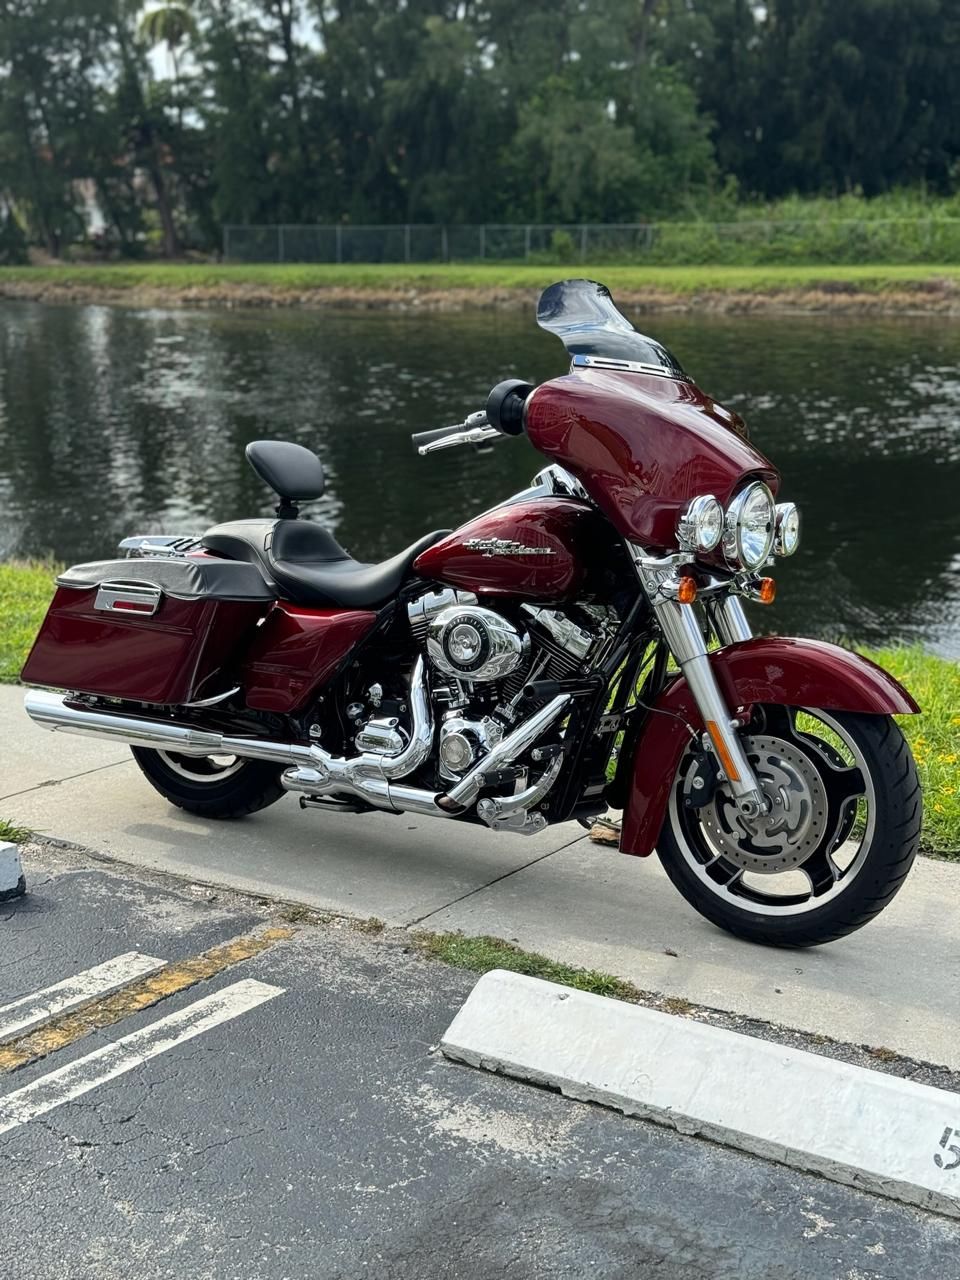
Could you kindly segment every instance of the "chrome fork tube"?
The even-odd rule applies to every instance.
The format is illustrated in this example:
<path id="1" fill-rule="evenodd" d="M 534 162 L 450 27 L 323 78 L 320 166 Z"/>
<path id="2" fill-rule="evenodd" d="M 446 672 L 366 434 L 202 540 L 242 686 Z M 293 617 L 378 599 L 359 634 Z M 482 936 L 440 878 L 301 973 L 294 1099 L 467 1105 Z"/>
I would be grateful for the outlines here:
<path id="1" fill-rule="evenodd" d="M 725 646 L 751 639 L 753 632 L 740 599 L 732 594 L 728 593 L 707 603 L 708 616 L 721 644 Z"/>
<path id="2" fill-rule="evenodd" d="M 704 746 L 713 752 L 719 763 L 725 783 L 744 816 L 755 816 L 766 809 L 766 802 L 754 772 L 737 733 L 737 725 L 718 685 L 707 655 L 707 648 L 700 622 L 692 605 L 680 603 L 674 596 L 675 566 L 671 560 L 659 561 L 646 557 L 641 548 L 628 543 L 638 576 L 660 626 L 664 637 L 686 680 L 702 717 L 706 731 L 703 738 Z"/>

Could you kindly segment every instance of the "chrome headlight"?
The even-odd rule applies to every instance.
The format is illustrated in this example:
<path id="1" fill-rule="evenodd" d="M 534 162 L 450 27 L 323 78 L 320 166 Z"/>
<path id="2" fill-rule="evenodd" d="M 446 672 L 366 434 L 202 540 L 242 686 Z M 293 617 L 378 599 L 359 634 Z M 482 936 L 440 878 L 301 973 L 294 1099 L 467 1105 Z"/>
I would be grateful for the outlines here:
<path id="1" fill-rule="evenodd" d="M 774 551 L 777 556 L 791 556 L 797 549 L 800 541 L 801 525 L 800 512 L 794 503 L 781 503 L 775 507 L 775 522 Z"/>
<path id="2" fill-rule="evenodd" d="M 724 521 L 723 509 L 717 499 L 711 495 L 703 495 L 692 500 L 679 520 L 677 532 L 679 544 L 683 550 L 702 553 L 709 553 L 717 547 L 723 533 Z"/>
<path id="3" fill-rule="evenodd" d="M 775 531 L 775 505 L 769 488 L 763 482 L 753 482 L 743 489 L 734 499 L 727 510 L 723 538 L 723 552 L 730 568 L 744 568 L 751 571 L 758 569 L 769 557 L 773 547 Z"/>

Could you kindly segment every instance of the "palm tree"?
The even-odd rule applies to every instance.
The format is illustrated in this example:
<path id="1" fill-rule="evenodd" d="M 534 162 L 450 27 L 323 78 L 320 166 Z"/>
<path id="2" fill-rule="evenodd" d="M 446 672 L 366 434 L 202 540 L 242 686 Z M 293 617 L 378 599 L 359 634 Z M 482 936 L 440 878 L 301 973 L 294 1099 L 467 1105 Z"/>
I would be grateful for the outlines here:
<path id="1" fill-rule="evenodd" d="M 186 40 L 196 38 L 197 26 L 189 7 L 193 0 L 166 0 L 162 6 L 147 10 L 140 19 L 139 35 L 152 46 L 166 44 L 173 65 L 173 76 L 177 105 L 178 122 L 182 125 L 182 106 L 179 52 Z"/>

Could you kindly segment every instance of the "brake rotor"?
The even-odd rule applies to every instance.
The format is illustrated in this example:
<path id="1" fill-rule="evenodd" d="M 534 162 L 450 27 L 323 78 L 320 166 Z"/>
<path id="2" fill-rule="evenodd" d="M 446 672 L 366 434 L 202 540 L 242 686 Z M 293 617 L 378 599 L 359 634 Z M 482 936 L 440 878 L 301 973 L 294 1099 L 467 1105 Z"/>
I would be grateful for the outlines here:
<path id="1" fill-rule="evenodd" d="M 741 814 L 732 798 L 722 790 L 717 791 L 712 801 L 700 811 L 701 821 L 711 842 L 723 858 L 743 870 L 761 874 L 773 874 L 800 868 L 818 848 L 828 829 L 829 805 L 823 782 L 813 762 L 799 747 L 778 737 L 762 735 L 742 737 L 743 747 L 754 768 L 762 792 L 769 805 L 767 813 L 748 819 Z"/>

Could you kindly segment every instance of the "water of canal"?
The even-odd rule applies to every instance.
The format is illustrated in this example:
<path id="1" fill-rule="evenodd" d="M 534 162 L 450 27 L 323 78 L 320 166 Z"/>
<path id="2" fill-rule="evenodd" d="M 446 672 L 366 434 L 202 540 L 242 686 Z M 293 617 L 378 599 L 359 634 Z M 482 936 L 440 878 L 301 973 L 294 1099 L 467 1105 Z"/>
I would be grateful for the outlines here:
<path id="1" fill-rule="evenodd" d="M 543 462 L 525 441 L 505 441 L 484 456 L 463 449 L 421 460 L 410 447 L 409 433 L 455 421 L 482 404 L 489 386 L 509 375 L 540 381 L 564 371 L 566 357 L 558 341 L 536 329 L 532 310 L 417 315 L 358 311 L 179 311 L 0 303 L 0 558 L 49 554 L 67 562 L 109 556 L 120 537 L 132 532 L 195 532 L 220 519 L 269 512 L 272 500 L 242 458 L 245 442 L 262 437 L 294 439 L 318 451 L 328 469 L 328 492 L 316 510 L 358 559 L 384 558 L 432 528 L 454 525 L 524 485 Z M 800 554 L 778 571 L 781 597 L 763 621 L 784 632 L 869 641 L 920 640 L 948 656 L 960 654 L 960 324 L 931 318 L 892 320 L 665 315 L 635 319 L 638 326 L 666 343 L 705 390 L 746 418 L 753 440 L 784 472 L 782 496 L 799 502 L 806 520 Z"/>

